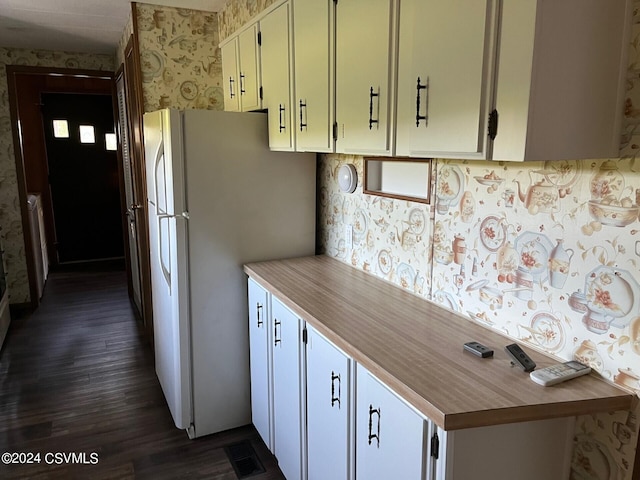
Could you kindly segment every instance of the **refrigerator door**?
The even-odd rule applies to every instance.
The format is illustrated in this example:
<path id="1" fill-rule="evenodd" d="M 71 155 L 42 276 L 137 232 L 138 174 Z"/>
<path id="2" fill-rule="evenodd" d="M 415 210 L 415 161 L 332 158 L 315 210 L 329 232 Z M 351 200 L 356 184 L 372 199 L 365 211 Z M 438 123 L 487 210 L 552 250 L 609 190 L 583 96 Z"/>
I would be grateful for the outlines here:
<path id="1" fill-rule="evenodd" d="M 182 158 L 182 147 L 179 136 L 176 141 L 171 141 L 171 130 L 181 131 L 179 115 L 172 116 L 170 111 L 164 110 L 144 115 L 144 119 L 149 209 L 150 263 L 151 263 L 155 356 L 156 372 L 176 426 L 182 429 L 189 429 L 192 423 L 190 337 L 187 300 L 184 292 L 187 284 L 185 251 L 186 237 L 186 221 L 181 212 L 177 216 L 172 214 L 174 210 L 174 190 L 183 195 L 183 185 L 174 188 L 174 181 L 183 179 L 182 174 L 174 175 L 172 158 Z M 182 166 L 181 160 L 177 165 Z"/>
<path id="2" fill-rule="evenodd" d="M 147 183 L 147 196 L 149 201 L 155 205 L 157 214 L 182 215 L 185 211 L 184 172 L 181 111 L 165 109 L 144 114 L 144 137 Z"/>

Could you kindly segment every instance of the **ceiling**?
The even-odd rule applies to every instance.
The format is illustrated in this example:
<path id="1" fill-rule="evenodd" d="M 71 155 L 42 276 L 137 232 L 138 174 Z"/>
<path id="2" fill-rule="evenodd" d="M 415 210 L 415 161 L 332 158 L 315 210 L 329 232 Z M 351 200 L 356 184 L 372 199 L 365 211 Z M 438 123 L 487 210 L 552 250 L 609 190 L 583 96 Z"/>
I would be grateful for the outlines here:
<path id="1" fill-rule="evenodd" d="M 0 47 L 5 47 L 113 54 L 120 39 L 131 11 L 130 0 L 0 0 Z M 147 3 L 210 11 L 220 11 L 228 0 L 154 0 Z"/>

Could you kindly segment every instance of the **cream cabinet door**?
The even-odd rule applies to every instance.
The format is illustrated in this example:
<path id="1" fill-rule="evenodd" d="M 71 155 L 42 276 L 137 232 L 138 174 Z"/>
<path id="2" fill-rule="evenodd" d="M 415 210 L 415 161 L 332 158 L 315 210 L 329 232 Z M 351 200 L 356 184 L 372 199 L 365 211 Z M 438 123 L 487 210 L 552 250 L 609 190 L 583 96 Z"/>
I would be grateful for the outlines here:
<path id="1" fill-rule="evenodd" d="M 223 79 L 224 107 L 225 111 L 240 111 L 239 78 L 238 38 L 234 38 L 221 47 Z"/>
<path id="2" fill-rule="evenodd" d="M 392 111 L 394 87 L 393 78 L 393 53 L 395 49 L 394 30 L 394 20 L 396 1 L 392 0 L 347 0 L 338 2 L 336 9 L 336 117 L 338 125 L 336 152 L 344 153 L 390 155 L 392 147 L 391 141 Z"/>
<path id="3" fill-rule="evenodd" d="M 396 154 L 402 156 L 472 158 L 486 158 L 487 126 L 491 96 L 492 72 L 495 44 L 495 0 L 402 0 L 399 15 L 398 91 L 396 129 Z"/>
<path id="4" fill-rule="evenodd" d="M 351 480 L 351 457 L 353 453 L 350 432 L 351 392 L 350 388 L 351 372 L 351 361 L 346 355 L 309 325 L 306 355 L 307 365 L 307 448 L 308 480 Z"/>
<path id="5" fill-rule="evenodd" d="M 258 50 L 258 26 L 255 24 L 250 27 L 239 34 L 238 38 L 239 60 L 239 81 L 240 105 L 242 111 L 249 111 L 262 109 L 259 91 L 260 85 L 260 62 Z"/>
<path id="6" fill-rule="evenodd" d="M 262 72 L 263 106 L 268 109 L 269 146 L 271 150 L 290 151 L 294 150 L 291 99 L 291 87 L 290 24 L 290 5 L 286 3 L 270 13 L 260 21 L 261 43 L 260 48 Z"/>
<path id="7" fill-rule="evenodd" d="M 335 74 L 334 59 L 335 4 L 333 0 L 293 0 L 295 62 L 295 121 L 296 151 L 332 152 L 334 148 L 333 133 Z"/>

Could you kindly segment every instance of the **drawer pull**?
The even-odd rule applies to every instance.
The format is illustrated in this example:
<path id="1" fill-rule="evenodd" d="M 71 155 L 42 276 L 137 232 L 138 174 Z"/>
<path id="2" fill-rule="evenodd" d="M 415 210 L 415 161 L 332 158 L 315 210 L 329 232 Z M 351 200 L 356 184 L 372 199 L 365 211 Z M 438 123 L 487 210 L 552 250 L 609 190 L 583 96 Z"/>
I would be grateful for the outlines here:
<path id="1" fill-rule="evenodd" d="M 371 131 L 373 124 L 378 124 L 379 122 L 379 118 L 374 120 L 373 117 L 373 103 L 374 98 L 379 97 L 379 92 L 375 93 L 374 92 L 373 86 L 370 87 L 370 92 L 369 97 L 370 95 L 369 112 L 369 128 Z"/>
<path id="2" fill-rule="evenodd" d="M 339 373 L 336 375 L 332 370 L 331 375 L 331 406 L 333 407 L 336 402 L 340 409 L 341 386 L 341 381 Z M 338 397 L 335 396 L 335 382 L 337 379 L 338 383 Z"/>
<path id="3" fill-rule="evenodd" d="M 281 332 L 281 329 L 277 328 L 281 326 L 281 322 L 276 319 L 274 319 L 274 345 L 277 346 L 280 342 L 281 344 L 281 338 L 278 338 L 278 333 L 279 329 Z"/>
<path id="4" fill-rule="evenodd" d="M 303 110 L 304 108 L 305 112 L 304 120 L 306 120 L 306 111 L 307 105 L 305 101 L 304 104 L 301 98 L 299 101 L 299 107 L 300 127 L 300 131 L 302 132 L 304 127 L 304 129 L 306 129 L 308 125 L 307 123 L 303 123 Z"/>
<path id="5" fill-rule="evenodd" d="M 417 79 L 416 92 L 417 90 L 416 101 L 416 127 L 420 127 L 420 121 L 425 119 L 425 127 L 427 124 L 427 116 L 426 114 L 428 110 L 428 91 L 426 92 L 425 115 L 420 115 L 421 97 L 421 90 L 426 90 L 428 87 L 428 77 L 427 80 L 427 84 L 421 86 L 421 80 L 419 76 Z"/>
<path id="6" fill-rule="evenodd" d="M 234 81 L 233 77 L 230 77 L 229 80 L 230 98 L 234 98 L 235 97 L 234 88 Z"/>
<path id="7" fill-rule="evenodd" d="M 285 127 L 287 126 L 283 125 L 283 112 L 285 111 L 285 107 L 282 106 L 282 104 L 279 104 L 279 132 L 281 132 L 287 128 Z"/>
<path id="8" fill-rule="evenodd" d="M 260 328 L 263 324 L 264 323 L 261 317 L 262 309 L 263 309 L 263 305 L 259 303 L 256 304 L 257 322 L 257 327 Z"/>
<path id="9" fill-rule="evenodd" d="M 374 410 L 371 404 L 369 410 L 369 411 L 369 421 L 368 426 L 369 430 L 368 439 L 368 444 L 371 445 L 375 437 L 377 444 L 378 449 L 380 445 L 380 423 L 381 415 L 380 408 Z M 372 428 L 372 424 L 373 420 L 372 419 L 374 414 L 377 415 L 377 429 L 374 435 Z"/>
<path id="10" fill-rule="evenodd" d="M 241 95 L 243 95 L 247 92 L 246 91 L 244 87 L 244 83 L 245 75 L 241 73 L 240 76 L 240 91 Z"/>

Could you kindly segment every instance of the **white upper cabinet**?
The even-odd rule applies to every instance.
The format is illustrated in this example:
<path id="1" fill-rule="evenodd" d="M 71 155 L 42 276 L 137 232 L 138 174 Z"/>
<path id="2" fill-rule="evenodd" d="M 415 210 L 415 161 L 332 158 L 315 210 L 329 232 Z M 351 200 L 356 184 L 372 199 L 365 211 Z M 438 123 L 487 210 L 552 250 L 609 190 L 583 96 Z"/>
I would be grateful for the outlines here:
<path id="1" fill-rule="evenodd" d="M 259 23 L 261 40 L 260 44 L 263 96 L 263 107 L 268 109 L 269 146 L 271 150 L 292 151 L 294 147 L 292 96 L 292 81 L 290 29 L 290 3 L 285 3 L 261 19 Z"/>
<path id="2" fill-rule="evenodd" d="M 492 72 L 495 44 L 496 0 L 401 0 L 400 5 L 398 64 L 396 138 L 396 154 L 402 156 L 468 158 L 486 158 L 488 114 L 491 103 Z"/>
<path id="3" fill-rule="evenodd" d="M 334 89 L 335 85 L 334 48 L 335 5 L 333 0 L 293 0 L 293 30 L 295 50 L 295 118 L 296 151 L 330 152 L 334 150 L 333 130 L 334 116 Z"/>
<path id="4" fill-rule="evenodd" d="M 221 47 L 223 74 L 223 83 L 225 111 L 251 111 L 261 109 L 260 86 L 260 64 L 258 48 L 258 27 L 256 23 L 243 30 L 239 35 L 227 40 Z"/>
<path id="5" fill-rule="evenodd" d="M 498 55 L 496 94 L 496 108 L 498 112 L 498 130 L 493 145 L 493 160 L 544 160 L 619 157 L 619 150 L 627 50 L 630 32 L 631 0 L 590 0 L 534 1 L 504 0 L 502 4 L 500 45 Z"/>
<path id="6" fill-rule="evenodd" d="M 238 42 L 236 37 L 230 41 L 221 46 L 223 79 L 224 107 L 225 111 L 240 111 L 239 78 Z"/>
<path id="7" fill-rule="evenodd" d="M 336 13 L 336 119 L 338 124 L 336 152 L 343 153 L 390 155 L 392 150 L 393 107 L 395 100 L 394 70 L 395 52 L 395 18 L 396 2 L 392 0 L 346 0 L 337 2 Z"/>

